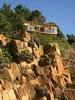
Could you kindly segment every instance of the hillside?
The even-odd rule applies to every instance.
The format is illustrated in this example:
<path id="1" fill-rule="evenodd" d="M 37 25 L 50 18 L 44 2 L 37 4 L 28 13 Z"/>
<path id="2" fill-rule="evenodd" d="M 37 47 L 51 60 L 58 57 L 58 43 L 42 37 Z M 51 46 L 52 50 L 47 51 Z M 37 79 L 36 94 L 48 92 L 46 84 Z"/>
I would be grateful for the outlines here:
<path id="1" fill-rule="evenodd" d="M 70 69 L 72 80 L 73 81 L 75 81 L 74 78 L 75 80 L 74 76 L 75 77 L 74 75 L 75 71 L 75 44 L 73 43 L 74 44 L 69 44 L 69 43 L 65 37 L 64 36 L 64 35 L 60 37 L 58 36 L 55 37 L 50 35 L 46 35 L 34 33 L 33 36 L 38 37 L 39 40 L 42 46 L 44 46 L 48 43 L 50 42 L 51 43 L 58 43 L 59 45 L 60 50 L 63 62 L 64 65 L 69 67 Z"/>
<path id="2" fill-rule="evenodd" d="M 23 33 L 19 34 L 16 34 L 18 33 L 12 35 L 10 41 L 6 41 L 9 40 L 4 36 L 1 33 L 0 38 L 0 60 L 0 92 L 0 100 L 56 100 L 54 99 L 63 100 L 72 100 L 71 97 L 74 98 L 72 91 L 75 92 L 73 88 L 74 88 L 74 85 L 72 85 L 71 80 L 69 69 L 69 68 L 62 63 L 62 60 L 58 44 L 56 43 L 49 43 L 52 42 L 46 39 L 48 43 L 42 46 L 42 41 L 37 38 L 36 35 L 41 35 L 39 34 L 30 34 L 26 32 Z M 43 36 L 44 41 L 45 43 L 45 40 Z M 69 93 L 70 91 L 70 95 L 68 95 Z M 46 36 L 45 38 L 47 38 Z M 41 45 L 40 43 L 41 41 Z M 42 36 L 41 37 L 42 39 Z"/>

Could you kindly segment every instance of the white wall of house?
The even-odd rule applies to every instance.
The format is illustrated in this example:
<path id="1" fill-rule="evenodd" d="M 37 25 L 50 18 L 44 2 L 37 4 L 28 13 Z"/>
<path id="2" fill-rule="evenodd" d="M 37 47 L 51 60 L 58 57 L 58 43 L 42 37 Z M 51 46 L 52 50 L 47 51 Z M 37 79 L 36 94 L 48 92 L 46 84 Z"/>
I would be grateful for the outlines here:
<path id="1" fill-rule="evenodd" d="M 50 29 L 46 27 L 45 30 L 46 33 L 50 33 Z"/>
<path id="2" fill-rule="evenodd" d="M 54 27 L 51 26 L 50 34 L 57 34 L 57 27 L 52 26 Z"/>
<path id="3" fill-rule="evenodd" d="M 24 25 L 26 26 L 28 31 L 30 31 L 41 32 L 40 27 L 41 29 L 41 25 L 37 25 L 35 26 L 28 24 L 30 23 L 25 23 Z M 50 27 L 52 28 L 44 27 L 44 31 L 42 31 L 48 34 L 55 34 L 56 36 L 57 32 L 57 27 L 53 26 Z"/>

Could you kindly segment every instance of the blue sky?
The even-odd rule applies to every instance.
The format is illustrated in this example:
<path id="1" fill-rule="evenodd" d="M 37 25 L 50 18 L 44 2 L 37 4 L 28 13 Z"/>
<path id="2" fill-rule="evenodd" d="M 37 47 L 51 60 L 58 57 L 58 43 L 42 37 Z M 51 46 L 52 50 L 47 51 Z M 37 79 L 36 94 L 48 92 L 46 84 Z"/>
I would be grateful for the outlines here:
<path id="1" fill-rule="evenodd" d="M 0 7 L 2 7 L 3 3 L 11 4 L 12 8 L 16 7 L 16 5 L 21 4 L 26 7 L 30 9 L 31 10 L 36 10 L 36 9 L 41 11 L 42 14 L 46 17 L 46 21 L 49 22 L 54 22 L 58 25 L 59 25 L 60 28 L 64 34 L 68 34 L 66 33 L 70 34 L 74 34 L 75 36 L 75 0 L 0 0 Z"/>

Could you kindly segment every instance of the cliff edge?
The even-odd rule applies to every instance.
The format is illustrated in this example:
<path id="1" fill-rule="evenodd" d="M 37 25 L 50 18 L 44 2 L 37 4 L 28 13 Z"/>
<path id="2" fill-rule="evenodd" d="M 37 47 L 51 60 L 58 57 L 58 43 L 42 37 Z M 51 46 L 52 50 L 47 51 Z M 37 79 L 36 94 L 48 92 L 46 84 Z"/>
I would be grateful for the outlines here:
<path id="1" fill-rule="evenodd" d="M 72 84 L 70 75 L 69 68 L 63 65 L 61 56 L 58 44 L 56 43 L 49 43 L 47 44 L 43 47 L 40 45 L 39 40 L 31 35 L 27 32 L 25 32 L 21 34 L 13 34 L 10 42 L 7 42 L 7 41 L 6 37 L 0 35 L 0 56 L 0 78 L 0 100 L 74 100 L 74 98 L 75 98 L 73 94 L 75 91 L 69 88 Z M 7 63 L 4 56 L 2 56 L 3 52 L 3 49 L 1 48 L 5 48 L 8 47 L 10 52 L 12 56 L 12 60 L 8 65 Z"/>

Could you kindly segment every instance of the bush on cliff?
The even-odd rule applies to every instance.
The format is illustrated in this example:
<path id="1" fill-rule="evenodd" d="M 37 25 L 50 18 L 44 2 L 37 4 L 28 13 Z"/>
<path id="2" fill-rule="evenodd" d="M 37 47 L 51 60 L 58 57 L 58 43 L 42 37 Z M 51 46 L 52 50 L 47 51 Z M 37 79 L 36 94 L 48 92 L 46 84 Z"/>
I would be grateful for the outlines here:
<path id="1" fill-rule="evenodd" d="M 29 50 L 25 50 L 20 53 L 16 53 L 14 57 L 16 61 L 23 62 L 21 61 L 26 61 L 27 63 L 31 63 L 34 59 L 34 57 L 32 53 L 31 54 Z"/>

